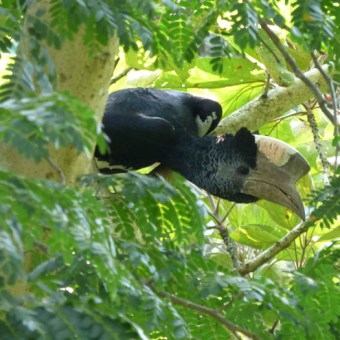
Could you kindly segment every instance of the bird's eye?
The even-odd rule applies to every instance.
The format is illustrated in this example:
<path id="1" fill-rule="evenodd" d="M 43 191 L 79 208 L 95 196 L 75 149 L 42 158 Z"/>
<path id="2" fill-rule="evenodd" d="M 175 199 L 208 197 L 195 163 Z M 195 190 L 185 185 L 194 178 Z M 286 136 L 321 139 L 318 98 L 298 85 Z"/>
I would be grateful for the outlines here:
<path id="1" fill-rule="evenodd" d="M 237 168 L 237 172 L 239 175 L 243 175 L 244 176 L 249 174 L 249 168 L 245 166 L 240 166 Z"/>

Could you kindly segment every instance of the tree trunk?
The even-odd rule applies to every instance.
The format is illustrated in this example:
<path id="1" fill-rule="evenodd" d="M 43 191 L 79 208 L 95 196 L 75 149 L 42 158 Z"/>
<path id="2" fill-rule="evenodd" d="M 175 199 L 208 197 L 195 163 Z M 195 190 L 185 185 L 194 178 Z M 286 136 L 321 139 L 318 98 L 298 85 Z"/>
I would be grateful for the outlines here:
<path id="1" fill-rule="evenodd" d="M 118 38 L 114 36 L 106 46 L 102 46 L 101 50 L 95 55 L 90 56 L 88 47 L 83 43 L 83 31 L 81 26 L 79 31 L 74 37 L 74 39 L 66 41 L 62 44 L 61 49 L 56 49 L 46 45 L 48 51 L 54 62 L 57 74 L 57 91 L 67 91 L 72 95 L 76 96 L 85 104 L 95 112 L 99 122 L 101 120 L 104 109 L 111 77 L 113 71 L 114 59 L 118 51 Z M 85 153 L 79 154 L 72 145 L 66 148 L 56 149 L 52 146 L 49 147 L 50 155 L 49 160 L 45 160 L 39 163 L 27 159 L 3 143 L 0 147 L 1 160 L 0 158 L 0 167 L 19 174 L 25 177 L 47 179 L 64 182 L 71 185 L 76 181 L 76 177 L 91 170 L 91 161 Z M 21 47 L 25 54 L 29 51 L 30 38 L 29 23 L 28 17 L 36 15 L 37 11 L 45 11 L 44 20 L 49 21 L 50 17 L 48 11 L 51 5 L 51 0 L 42 0 L 44 1 L 35 2 L 29 7 L 26 13 L 26 21 L 24 37 L 21 42 Z"/>

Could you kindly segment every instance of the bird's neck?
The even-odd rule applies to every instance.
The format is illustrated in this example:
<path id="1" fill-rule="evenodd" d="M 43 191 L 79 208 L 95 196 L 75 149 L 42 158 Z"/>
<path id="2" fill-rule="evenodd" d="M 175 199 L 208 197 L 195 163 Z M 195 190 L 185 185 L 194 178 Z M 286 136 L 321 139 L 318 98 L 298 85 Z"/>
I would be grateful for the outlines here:
<path id="1" fill-rule="evenodd" d="M 225 187 L 228 183 L 221 183 L 220 179 L 218 175 L 222 156 L 227 154 L 220 149 L 224 148 L 227 141 L 221 139 L 222 137 L 209 136 L 201 137 L 186 136 L 177 144 L 173 148 L 169 153 L 163 163 L 179 173 L 192 183 L 214 195 L 221 197 L 225 196 L 224 192 L 226 192 Z"/>
<path id="2" fill-rule="evenodd" d="M 201 158 L 202 160 L 203 155 L 210 151 L 213 146 L 214 142 L 214 137 L 210 136 L 206 136 L 201 138 L 186 135 L 185 138 L 181 137 L 173 147 L 163 162 L 165 164 L 182 175 L 190 181 L 195 174 L 195 173 L 201 171 L 202 165 Z"/>

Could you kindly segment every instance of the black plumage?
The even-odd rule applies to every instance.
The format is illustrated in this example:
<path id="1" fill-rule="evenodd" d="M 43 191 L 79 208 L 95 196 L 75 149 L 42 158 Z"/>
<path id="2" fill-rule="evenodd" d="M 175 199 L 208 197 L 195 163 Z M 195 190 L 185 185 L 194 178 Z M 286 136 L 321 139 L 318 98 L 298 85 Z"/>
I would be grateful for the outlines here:
<path id="1" fill-rule="evenodd" d="M 110 138 L 110 152 L 102 156 L 96 149 L 96 157 L 102 161 L 107 161 L 110 166 L 121 165 L 127 168 L 132 168 L 136 169 L 148 166 L 156 162 L 163 163 L 166 156 L 174 149 L 181 146 L 189 136 L 202 136 L 212 131 L 221 119 L 222 111 L 220 104 L 214 101 L 187 93 L 176 91 L 163 91 L 155 89 L 134 88 L 117 91 L 109 95 L 103 120 L 104 133 Z M 110 172 L 109 168 L 104 167 L 102 171 Z"/>
<path id="2" fill-rule="evenodd" d="M 108 152 L 103 155 L 96 149 L 95 156 L 99 160 L 102 173 L 112 173 L 114 168 L 119 167 L 138 169 L 158 162 L 171 168 L 199 187 L 216 196 L 240 203 L 248 203 L 263 198 L 283 205 L 295 211 L 299 216 L 304 217 L 303 206 L 295 187 L 296 180 L 306 173 L 308 166 L 302 157 L 296 157 L 297 152 L 281 145 L 280 150 L 290 150 L 285 153 L 287 159 L 277 165 L 264 150 L 265 143 L 272 145 L 272 141 L 261 141 L 262 152 L 259 152 L 255 137 L 245 128 L 240 129 L 235 135 L 214 136 L 206 135 L 218 125 L 222 115 L 222 108 L 216 101 L 177 91 L 164 91 L 153 89 L 136 88 L 117 91 L 109 95 L 103 120 L 103 130 L 109 139 Z M 304 168 L 298 175 L 290 174 L 292 166 L 287 164 L 289 159 L 293 159 L 293 163 L 302 164 Z"/>
<path id="3" fill-rule="evenodd" d="M 247 129 L 243 128 L 237 132 L 235 136 L 227 135 L 217 137 L 213 136 L 196 137 L 190 136 L 185 136 L 185 142 L 182 137 L 179 144 L 168 153 L 163 163 L 181 174 L 187 179 L 201 188 L 216 196 L 240 203 L 247 203 L 257 201 L 256 197 L 245 194 L 241 192 L 244 181 L 251 169 L 255 169 L 257 150 L 254 136 Z"/>

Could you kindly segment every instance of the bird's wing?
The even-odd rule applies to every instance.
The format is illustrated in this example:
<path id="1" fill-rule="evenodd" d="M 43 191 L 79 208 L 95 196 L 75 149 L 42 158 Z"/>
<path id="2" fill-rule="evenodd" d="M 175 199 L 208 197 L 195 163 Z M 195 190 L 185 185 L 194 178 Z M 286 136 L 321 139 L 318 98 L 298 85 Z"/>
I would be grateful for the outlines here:
<path id="1" fill-rule="evenodd" d="M 102 129 L 108 138 L 109 150 L 105 155 L 100 155 L 98 148 L 95 155 L 97 159 L 101 161 L 100 169 L 103 173 L 103 168 L 114 169 L 120 167 L 137 169 L 151 165 L 156 162 L 161 162 L 168 149 L 174 142 L 174 129 L 171 123 L 164 119 L 157 117 L 151 117 L 147 116 L 142 113 L 126 114 L 126 118 L 123 114 L 112 115 L 106 114 L 103 121 L 104 128 Z M 106 170 L 105 172 L 111 172 Z"/>

